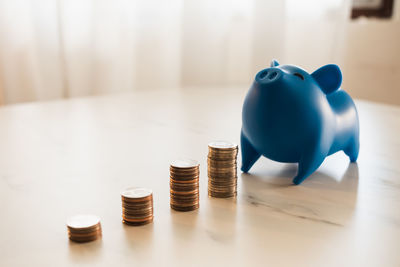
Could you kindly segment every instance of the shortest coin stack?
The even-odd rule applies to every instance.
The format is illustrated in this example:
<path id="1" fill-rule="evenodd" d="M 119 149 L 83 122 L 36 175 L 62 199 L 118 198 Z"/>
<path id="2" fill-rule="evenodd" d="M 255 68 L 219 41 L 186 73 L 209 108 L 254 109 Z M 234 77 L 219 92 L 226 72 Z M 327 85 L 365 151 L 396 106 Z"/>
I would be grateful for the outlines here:
<path id="1" fill-rule="evenodd" d="M 237 190 L 237 165 L 236 161 L 238 152 L 238 145 L 226 142 L 213 142 L 208 145 L 209 150 L 208 157 L 208 192 L 209 196 L 221 198 L 225 198 L 232 197 L 236 196 Z"/>
<path id="2" fill-rule="evenodd" d="M 122 214 L 123 222 L 128 225 L 138 226 L 147 224 L 153 222 L 153 195 L 150 189 L 136 187 L 132 187 L 126 189 L 121 192 L 122 204 Z"/>
<path id="3" fill-rule="evenodd" d="M 92 215 L 77 215 L 68 219 L 67 224 L 68 233 L 70 241 L 79 242 L 86 242 L 93 241 L 101 237 L 102 234 L 100 221 L 99 217 Z"/>
<path id="4" fill-rule="evenodd" d="M 172 209 L 179 211 L 190 211 L 195 210 L 199 208 L 199 164 L 197 161 L 188 159 L 183 159 L 181 160 L 177 160 L 172 163 L 170 167 L 170 205 Z"/>

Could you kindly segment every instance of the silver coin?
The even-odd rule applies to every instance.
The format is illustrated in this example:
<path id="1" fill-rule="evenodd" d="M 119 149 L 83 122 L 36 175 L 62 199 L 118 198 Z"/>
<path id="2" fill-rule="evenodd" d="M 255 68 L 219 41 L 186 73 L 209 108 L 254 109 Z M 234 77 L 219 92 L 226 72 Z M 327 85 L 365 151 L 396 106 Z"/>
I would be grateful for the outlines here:
<path id="1" fill-rule="evenodd" d="M 76 215 L 72 217 L 70 217 L 67 221 L 67 226 L 73 228 L 79 229 L 83 228 L 87 228 L 92 227 L 96 225 L 100 222 L 100 218 L 98 216 L 87 214 L 83 214 L 79 215 Z"/>
<path id="2" fill-rule="evenodd" d="M 126 198 L 138 199 L 148 197 L 151 195 L 152 195 L 152 190 L 146 188 L 136 187 L 131 187 L 126 189 L 121 192 L 121 195 Z"/>
<path id="3" fill-rule="evenodd" d="M 196 160 L 188 159 L 177 159 L 171 163 L 171 166 L 177 168 L 193 168 L 199 166 L 199 164 Z"/>
<path id="4" fill-rule="evenodd" d="M 237 144 L 232 143 L 223 141 L 216 141 L 208 144 L 209 147 L 219 149 L 234 149 L 238 147 Z"/>

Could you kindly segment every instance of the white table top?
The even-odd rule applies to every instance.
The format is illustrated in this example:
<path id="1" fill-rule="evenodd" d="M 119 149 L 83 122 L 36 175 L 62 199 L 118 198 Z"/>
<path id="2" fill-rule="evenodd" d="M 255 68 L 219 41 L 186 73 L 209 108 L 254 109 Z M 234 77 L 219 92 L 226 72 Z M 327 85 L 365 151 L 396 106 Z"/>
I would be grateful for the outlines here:
<path id="1" fill-rule="evenodd" d="M 0 107 L 0 266 L 67 266 L 74 265 L 129 266 L 301 266 L 400 266 L 400 108 L 357 101 L 361 124 L 361 148 L 358 164 L 349 164 L 347 157 L 341 152 L 327 158 L 320 169 L 299 186 L 293 186 L 291 182 L 296 170 L 296 165 L 276 163 L 264 158 L 258 161 L 247 176 L 239 173 L 237 199 L 216 199 L 207 197 L 207 173 L 206 168 L 207 144 L 214 140 L 226 140 L 238 143 L 241 124 L 241 105 L 247 89 L 210 89 L 138 92 L 129 94 Z M 200 161 L 200 210 L 193 212 L 183 213 L 172 211 L 169 206 L 169 164 L 174 158 L 189 157 Z M 128 186 L 150 187 L 154 192 L 155 219 L 153 224 L 140 227 L 130 227 L 122 224 L 120 190 Z M 67 237 L 66 220 L 69 216 L 80 213 L 92 213 L 101 217 L 103 236 L 102 240 L 84 244 L 71 243 Z"/>

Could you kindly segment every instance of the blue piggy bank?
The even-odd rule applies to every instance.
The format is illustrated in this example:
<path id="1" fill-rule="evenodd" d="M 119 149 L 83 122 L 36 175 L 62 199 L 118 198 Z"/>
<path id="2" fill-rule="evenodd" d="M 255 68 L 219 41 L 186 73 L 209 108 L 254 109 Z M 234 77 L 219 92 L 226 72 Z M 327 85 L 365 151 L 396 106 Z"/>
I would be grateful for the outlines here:
<path id="1" fill-rule="evenodd" d="M 242 172 L 248 172 L 257 159 L 262 155 L 272 160 L 287 163 L 298 163 L 298 171 L 292 182 L 297 185 L 301 183 L 318 168 L 326 157 L 341 150 L 349 157 L 351 162 L 356 162 L 359 151 L 359 120 L 355 105 L 351 97 L 344 91 L 340 89 L 342 78 L 341 72 L 338 66 L 332 64 L 324 66 L 310 74 L 298 67 L 291 65 L 280 65 L 274 59 L 270 67 L 260 71 L 255 77 L 254 81 L 245 98 L 242 111 L 241 148 L 242 156 Z"/>

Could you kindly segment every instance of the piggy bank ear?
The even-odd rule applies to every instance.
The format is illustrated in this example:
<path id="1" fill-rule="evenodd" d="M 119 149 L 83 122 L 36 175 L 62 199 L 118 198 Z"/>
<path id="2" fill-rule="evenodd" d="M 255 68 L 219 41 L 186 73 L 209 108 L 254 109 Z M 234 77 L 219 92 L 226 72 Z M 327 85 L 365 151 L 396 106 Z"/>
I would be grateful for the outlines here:
<path id="1" fill-rule="evenodd" d="M 277 60 L 273 59 L 270 64 L 270 67 L 274 67 L 279 66 L 279 62 Z"/>
<path id="2" fill-rule="evenodd" d="M 337 65 L 333 64 L 329 64 L 322 67 L 313 72 L 311 75 L 319 85 L 321 88 L 325 93 L 325 94 L 329 94 L 335 91 L 340 87 L 342 80 L 342 75 L 340 69 Z"/>

